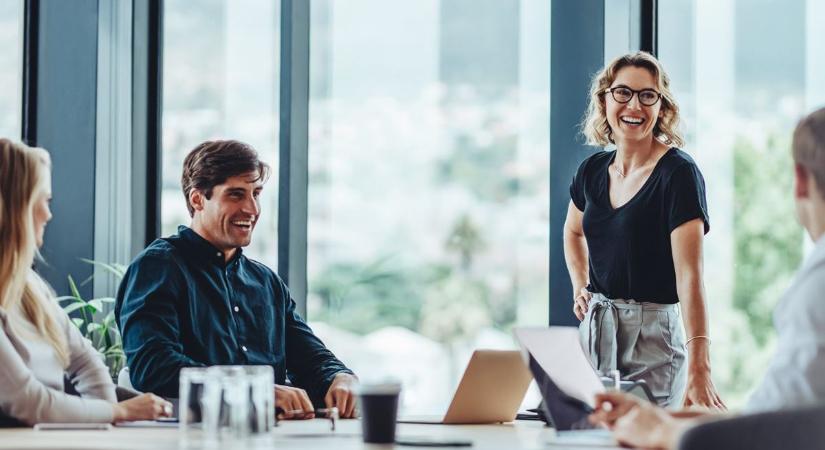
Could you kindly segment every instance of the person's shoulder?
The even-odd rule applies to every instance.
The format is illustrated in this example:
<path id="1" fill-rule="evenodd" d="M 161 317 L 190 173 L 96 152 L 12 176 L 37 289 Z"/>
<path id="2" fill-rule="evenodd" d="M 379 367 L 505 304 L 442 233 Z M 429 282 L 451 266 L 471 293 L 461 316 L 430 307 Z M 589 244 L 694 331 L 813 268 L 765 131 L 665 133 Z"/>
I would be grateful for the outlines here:
<path id="1" fill-rule="evenodd" d="M 582 165 L 604 164 L 608 164 L 613 157 L 616 152 L 615 148 L 614 150 L 599 150 L 589 156 L 583 160 Z"/>
<path id="2" fill-rule="evenodd" d="M 147 258 L 153 258 L 170 259 L 179 251 L 173 242 L 177 237 L 173 236 L 166 238 L 160 238 L 156 239 L 140 252 L 134 260 L 137 261 Z"/>
<path id="3" fill-rule="evenodd" d="M 819 258 L 798 272 L 776 310 L 776 316 L 782 323 L 792 323 L 794 329 L 800 330 L 804 328 L 802 324 L 810 324 L 817 328 L 825 325 L 825 304 L 821 295 L 825 290 L 825 258 Z"/>
<path id="4" fill-rule="evenodd" d="M 134 269 L 149 266 L 155 267 L 162 266 L 166 267 L 171 266 L 179 266 L 182 254 L 179 249 L 175 246 L 174 241 L 177 237 L 173 236 L 172 237 L 156 239 L 137 255 L 129 266 L 129 269 Z"/>
<path id="5" fill-rule="evenodd" d="M 660 164 L 665 170 L 672 172 L 683 170 L 698 170 L 698 166 L 693 157 L 685 151 L 676 147 L 670 147 L 661 159 Z"/>
<path id="6" fill-rule="evenodd" d="M 681 149 L 672 146 L 661 159 L 659 163 L 661 176 L 669 183 L 675 180 L 685 181 L 686 180 L 698 180 L 703 183 L 703 176 L 699 167 L 691 155 Z"/>
<path id="7" fill-rule="evenodd" d="M 808 265 L 799 275 L 795 282 L 793 297 L 804 302 L 811 303 L 812 309 L 825 310 L 821 296 L 821 292 L 825 292 L 825 255 L 819 255 L 815 261 L 811 261 Z"/>
<path id="8" fill-rule="evenodd" d="M 602 169 L 609 165 L 615 153 L 615 150 L 599 150 L 585 158 L 579 165 L 577 173 L 583 174 Z"/>

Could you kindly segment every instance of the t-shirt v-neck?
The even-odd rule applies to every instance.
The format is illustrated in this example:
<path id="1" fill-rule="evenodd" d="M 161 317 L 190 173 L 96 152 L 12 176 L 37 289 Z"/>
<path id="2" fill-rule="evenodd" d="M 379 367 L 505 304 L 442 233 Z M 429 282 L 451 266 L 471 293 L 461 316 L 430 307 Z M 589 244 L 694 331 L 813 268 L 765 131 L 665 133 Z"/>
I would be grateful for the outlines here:
<path id="1" fill-rule="evenodd" d="M 590 284 L 587 289 L 615 299 L 626 299 L 667 304 L 678 302 L 670 235 L 678 226 L 697 218 L 703 219 L 706 234 L 709 228 L 704 178 L 693 160 L 686 152 L 672 147 L 659 160 L 638 192 L 622 205 L 614 208 L 609 197 L 609 166 L 615 158 L 616 151 L 601 151 L 586 159 L 579 167 L 570 188 L 571 199 L 576 207 L 583 212 L 583 230 L 588 244 Z"/>
<path id="2" fill-rule="evenodd" d="M 605 194 L 607 201 L 607 206 L 608 206 L 615 211 L 623 208 L 627 205 L 635 200 L 648 186 L 651 179 L 659 167 L 661 162 L 667 155 L 673 151 L 676 151 L 676 148 L 669 148 L 657 161 L 649 175 L 642 184 L 638 191 L 620 206 L 614 206 L 611 201 L 609 192 L 610 186 L 610 181 L 609 166 L 614 162 L 617 155 L 617 151 L 611 151 L 612 155 L 609 160 L 608 165 L 605 169 L 606 173 L 606 181 L 607 179 L 606 188 L 607 190 Z"/>

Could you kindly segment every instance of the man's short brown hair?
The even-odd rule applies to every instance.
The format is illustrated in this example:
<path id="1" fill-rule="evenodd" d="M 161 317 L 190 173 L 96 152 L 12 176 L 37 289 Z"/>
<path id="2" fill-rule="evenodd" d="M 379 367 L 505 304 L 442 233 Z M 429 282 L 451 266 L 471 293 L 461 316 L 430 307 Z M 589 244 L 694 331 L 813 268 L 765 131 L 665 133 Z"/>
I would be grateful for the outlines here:
<path id="1" fill-rule="evenodd" d="M 192 150 L 184 160 L 181 183 L 190 217 L 194 215 L 194 209 L 189 200 L 189 193 L 195 189 L 202 191 L 207 199 L 211 198 L 213 188 L 223 183 L 229 178 L 254 172 L 258 174 L 256 181 L 266 182 L 269 176 L 270 167 L 258 158 L 257 152 L 248 144 L 234 140 L 218 140 L 203 142 Z"/>
<path id="2" fill-rule="evenodd" d="M 792 148 L 794 161 L 807 169 L 813 176 L 821 196 L 825 197 L 825 108 L 821 108 L 802 119 L 797 126 L 794 132 Z"/>

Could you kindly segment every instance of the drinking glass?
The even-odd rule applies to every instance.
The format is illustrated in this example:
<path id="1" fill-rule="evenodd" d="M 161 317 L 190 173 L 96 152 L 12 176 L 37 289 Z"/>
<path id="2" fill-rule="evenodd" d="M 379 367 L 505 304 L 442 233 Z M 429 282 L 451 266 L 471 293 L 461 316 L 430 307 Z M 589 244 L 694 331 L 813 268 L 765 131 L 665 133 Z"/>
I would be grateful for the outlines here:
<path id="1" fill-rule="evenodd" d="M 198 437 L 201 432 L 202 424 L 204 419 L 203 414 L 204 387 L 207 380 L 207 369 L 202 367 L 191 367 L 181 369 L 179 379 L 179 395 L 178 414 L 180 435 L 183 442 L 187 443 Z"/>
<path id="2" fill-rule="evenodd" d="M 250 431 L 253 435 L 267 434 L 271 432 L 275 423 L 275 403 L 274 380 L 274 372 L 271 366 L 244 366 L 249 385 L 250 419 Z"/>

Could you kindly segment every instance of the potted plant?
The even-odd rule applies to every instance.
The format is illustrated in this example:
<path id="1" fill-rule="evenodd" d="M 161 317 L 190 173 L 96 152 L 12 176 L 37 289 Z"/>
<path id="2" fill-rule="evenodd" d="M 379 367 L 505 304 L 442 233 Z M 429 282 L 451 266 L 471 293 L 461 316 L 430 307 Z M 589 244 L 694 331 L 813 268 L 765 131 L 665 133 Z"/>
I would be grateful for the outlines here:
<path id="1" fill-rule="evenodd" d="M 68 278 L 70 294 L 56 298 L 63 310 L 70 316 L 72 321 L 84 337 L 88 339 L 99 352 L 108 368 L 112 379 L 116 381 L 120 370 L 124 367 L 126 359 L 123 349 L 121 335 L 114 316 L 114 308 L 103 308 L 107 304 L 111 305 L 115 303 L 115 297 L 104 297 L 85 300 L 81 295 L 73 278 L 69 274 Z M 110 264 L 89 260 L 81 259 L 85 262 L 101 268 L 120 281 L 125 274 L 126 266 L 114 263 Z M 83 284 L 89 282 L 93 277 L 89 277 Z"/>

